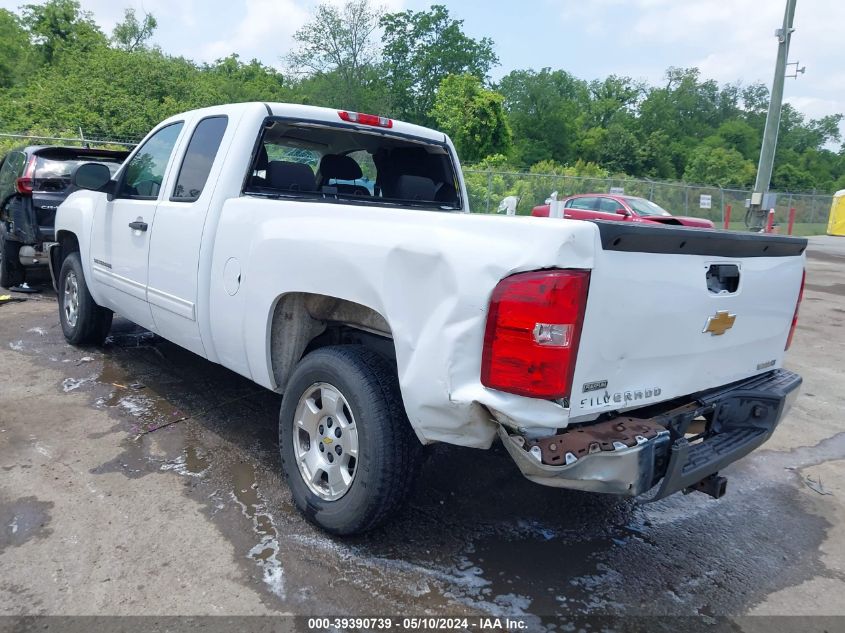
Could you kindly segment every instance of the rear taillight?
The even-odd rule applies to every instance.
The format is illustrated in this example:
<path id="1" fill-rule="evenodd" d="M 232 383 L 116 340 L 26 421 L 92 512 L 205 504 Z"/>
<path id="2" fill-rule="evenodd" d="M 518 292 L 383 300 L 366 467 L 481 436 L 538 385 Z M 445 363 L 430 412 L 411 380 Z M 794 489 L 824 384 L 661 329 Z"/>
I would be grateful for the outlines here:
<path id="1" fill-rule="evenodd" d="M 589 270 L 556 270 L 520 273 L 504 279 L 496 287 L 491 298 L 482 356 L 481 381 L 487 387 L 529 397 L 549 399 L 569 398 L 584 315 L 590 276 Z"/>
<path id="2" fill-rule="evenodd" d="M 22 195 L 31 195 L 33 192 L 33 179 L 37 157 L 34 155 L 31 156 L 21 177 L 16 179 L 15 184 L 15 188 L 18 193 Z"/>
<path id="3" fill-rule="evenodd" d="M 785 347 L 785 351 L 790 348 L 797 325 L 800 305 L 803 297 L 804 287 L 805 286 L 806 270 L 802 274 L 802 279 L 793 317 Z"/>
<path id="4" fill-rule="evenodd" d="M 375 115 L 362 113 L 343 111 L 339 111 L 338 114 L 341 119 L 348 122 L 371 126 L 387 128 L 392 128 L 393 124 L 392 119 L 386 117 Z"/>
<path id="5" fill-rule="evenodd" d="M 31 195 L 33 192 L 33 178 L 22 177 L 16 179 L 15 188 L 18 193 L 22 195 Z"/>

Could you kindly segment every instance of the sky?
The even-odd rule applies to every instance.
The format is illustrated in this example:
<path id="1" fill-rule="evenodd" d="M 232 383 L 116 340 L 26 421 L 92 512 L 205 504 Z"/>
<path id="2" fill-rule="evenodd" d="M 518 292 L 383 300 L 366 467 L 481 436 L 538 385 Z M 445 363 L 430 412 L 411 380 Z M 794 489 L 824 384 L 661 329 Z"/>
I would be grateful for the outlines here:
<path id="1" fill-rule="evenodd" d="M 436 0 L 446 5 L 453 16 L 463 20 L 465 31 L 473 37 L 491 36 L 501 63 L 493 72 L 494 80 L 515 69 L 558 67 L 586 80 L 618 74 L 660 85 L 667 66 L 700 67 L 703 76 L 723 83 L 740 81 L 744 84 L 760 81 L 771 87 L 777 44 L 773 31 L 782 25 L 785 0 Z M 283 57 L 291 49 L 293 33 L 309 18 L 317 0 L 80 0 L 107 34 L 121 18 L 125 6 L 154 14 L 160 24 L 152 41 L 168 53 L 208 62 L 235 52 L 245 60 L 256 58 L 266 64 L 283 69 Z M 806 68 L 806 73 L 786 82 L 785 99 L 811 118 L 845 111 L 845 0 L 798 0 L 790 58 Z M 373 0 L 390 11 L 428 8 L 430 0 Z M 23 1 L 0 0 L 0 6 L 14 11 Z M 340 5 L 343 0 L 329 0 Z"/>

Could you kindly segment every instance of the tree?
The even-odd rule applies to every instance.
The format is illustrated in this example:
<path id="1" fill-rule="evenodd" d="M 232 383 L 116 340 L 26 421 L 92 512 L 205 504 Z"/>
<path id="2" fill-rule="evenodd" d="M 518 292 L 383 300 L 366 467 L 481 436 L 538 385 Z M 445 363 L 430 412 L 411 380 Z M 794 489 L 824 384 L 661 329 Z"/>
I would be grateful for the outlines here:
<path id="1" fill-rule="evenodd" d="M 484 88 L 480 80 L 472 75 L 449 75 L 441 83 L 430 115 L 441 129 L 451 136 L 461 158 L 469 163 L 476 162 L 487 156 L 495 154 L 508 154 L 512 145 L 512 134 L 503 107 L 503 98 L 499 94 Z"/>
<path id="2" fill-rule="evenodd" d="M 734 185 L 745 187 L 749 186 L 753 183 L 756 173 L 755 165 L 750 161 L 745 159 L 737 150 L 718 147 L 714 148 L 702 146 L 694 151 L 684 174 L 684 180 L 691 183 L 716 185 L 723 187 Z"/>
<path id="3" fill-rule="evenodd" d="M 734 149 L 738 151 L 746 158 L 752 160 L 756 160 L 759 154 L 762 141 L 762 137 L 759 131 L 745 121 L 739 118 L 732 118 L 723 122 L 718 128 L 716 132 L 716 142 L 721 146 Z"/>
<path id="4" fill-rule="evenodd" d="M 523 168 L 543 160 L 554 160 L 564 164 L 577 158 L 576 146 L 579 130 L 581 112 L 589 107 L 589 95 L 586 83 L 561 70 L 552 71 L 549 67 L 538 72 L 527 70 L 516 70 L 503 77 L 497 88 L 504 98 L 504 104 L 515 138 L 514 161 Z"/>
<path id="5" fill-rule="evenodd" d="M 788 192 L 798 192 L 809 191 L 814 188 L 815 184 L 814 175 L 792 164 L 785 164 L 778 167 L 775 171 L 773 176 L 771 185 L 773 190 Z"/>
<path id="6" fill-rule="evenodd" d="M 142 21 L 139 21 L 133 8 L 126 8 L 124 11 L 124 19 L 115 26 L 112 33 L 112 41 L 118 48 L 130 52 L 139 48 L 144 48 L 146 43 L 152 36 L 157 26 L 157 19 L 151 14 L 145 12 Z"/>
<path id="7" fill-rule="evenodd" d="M 372 7 L 368 0 L 348 0 L 341 9 L 331 4 L 322 4 L 317 7 L 313 18 L 294 34 L 298 48 L 287 55 L 287 61 L 293 71 L 302 75 L 320 78 L 330 75 L 336 82 L 337 89 L 333 94 L 330 102 L 339 107 L 360 108 L 363 94 L 373 79 L 372 69 L 378 60 L 378 51 L 373 35 L 379 24 L 380 12 Z"/>
<path id="8" fill-rule="evenodd" d="M 92 51 L 65 51 L 54 64 L 43 67 L 27 84 L 16 91 L 15 98 L 0 100 L 0 119 L 13 129 L 26 130 L 35 128 L 76 131 L 80 126 L 88 136 L 128 137 L 136 138 L 145 134 L 162 119 L 185 110 L 225 102 L 213 77 L 203 73 L 188 60 L 169 57 L 157 51 L 138 50 L 131 53 L 122 50 L 105 47 Z"/>
<path id="9" fill-rule="evenodd" d="M 28 76 L 33 67 L 32 52 L 28 34 L 21 24 L 19 19 L 12 13 L 4 9 L 0 9 L 0 88 L 6 88 L 14 85 Z"/>
<path id="10" fill-rule="evenodd" d="M 31 4 L 22 7 L 23 11 L 22 23 L 28 29 L 43 57 L 45 63 L 50 64 L 59 53 L 69 48 L 75 48 L 81 50 L 89 50 L 106 45 L 106 38 L 95 22 L 91 13 L 81 10 L 78 0 L 50 0 L 43 5 Z"/>
<path id="11" fill-rule="evenodd" d="M 296 99 L 283 74 L 255 59 L 247 63 L 242 62 L 237 54 L 232 54 L 211 64 L 206 64 L 201 69 L 201 78 L 214 86 L 214 90 L 221 94 L 224 102 L 253 101 L 291 101 Z"/>
<path id="12" fill-rule="evenodd" d="M 605 127 L 609 125 L 612 120 L 625 116 L 632 118 L 637 104 L 645 89 L 644 85 L 635 81 L 628 77 L 621 77 L 612 75 L 601 81 L 597 80 L 592 81 L 589 87 L 591 99 L 589 105 L 589 124 L 594 126 Z"/>
<path id="13" fill-rule="evenodd" d="M 447 7 L 433 4 L 428 11 L 407 11 L 384 15 L 380 22 L 384 30 L 383 49 L 385 82 L 390 88 L 391 113 L 396 117 L 421 124 L 431 124 L 430 116 L 438 88 L 448 75 L 470 74 L 482 82 L 487 80 L 491 68 L 499 63 L 493 49 L 493 42 L 488 38 L 474 39 L 463 33 L 463 21 L 451 19 Z"/>

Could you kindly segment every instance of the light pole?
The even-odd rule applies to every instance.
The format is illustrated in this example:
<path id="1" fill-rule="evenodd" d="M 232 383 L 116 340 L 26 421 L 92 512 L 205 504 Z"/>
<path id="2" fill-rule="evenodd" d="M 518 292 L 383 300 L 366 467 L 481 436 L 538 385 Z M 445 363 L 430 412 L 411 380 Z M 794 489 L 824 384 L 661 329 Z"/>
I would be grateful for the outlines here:
<path id="1" fill-rule="evenodd" d="M 791 36 L 793 31 L 793 20 L 797 0 L 787 0 L 782 28 L 775 31 L 779 44 L 775 71 L 758 166 L 757 174 L 746 223 L 751 230 L 762 230 L 768 207 L 766 196 L 770 185 L 781 116 L 785 76 Z"/>

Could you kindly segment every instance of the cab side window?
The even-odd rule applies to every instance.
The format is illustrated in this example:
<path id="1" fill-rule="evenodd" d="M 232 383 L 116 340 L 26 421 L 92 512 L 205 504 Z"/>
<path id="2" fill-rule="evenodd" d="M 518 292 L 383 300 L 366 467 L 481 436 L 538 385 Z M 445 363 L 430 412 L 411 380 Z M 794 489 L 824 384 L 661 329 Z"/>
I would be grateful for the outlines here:
<path id="1" fill-rule="evenodd" d="M 168 163 L 176 142 L 183 126 L 183 122 L 177 122 L 160 129 L 142 145 L 126 166 L 117 191 L 117 197 L 124 198 L 147 200 L 155 200 L 158 196 Z"/>
<path id="2" fill-rule="evenodd" d="M 182 162 L 171 199 L 171 201 L 186 202 L 196 201 L 200 196 L 206 183 L 227 127 L 228 118 L 224 116 L 216 116 L 203 119 L 197 125 L 192 135 Z"/>

